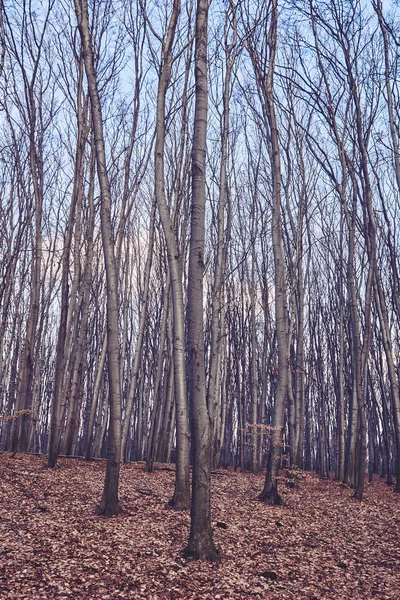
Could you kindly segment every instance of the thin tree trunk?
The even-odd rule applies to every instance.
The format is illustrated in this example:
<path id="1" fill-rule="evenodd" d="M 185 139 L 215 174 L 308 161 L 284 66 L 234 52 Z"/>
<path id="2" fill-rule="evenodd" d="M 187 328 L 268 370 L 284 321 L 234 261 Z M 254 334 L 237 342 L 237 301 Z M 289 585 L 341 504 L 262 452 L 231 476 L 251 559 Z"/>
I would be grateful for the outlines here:
<path id="1" fill-rule="evenodd" d="M 227 240 L 229 236 L 230 220 L 228 220 L 227 232 L 225 228 L 225 215 L 228 199 L 228 186 L 227 169 L 230 115 L 231 74 L 235 58 L 233 51 L 236 43 L 236 25 L 235 14 L 233 10 L 233 39 L 231 44 L 227 43 L 227 31 L 225 35 L 225 61 L 226 67 L 224 83 L 222 124 L 221 155 L 219 192 L 217 234 L 217 247 L 215 261 L 214 281 L 212 287 L 210 356 L 207 395 L 207 403 L 214 425 L 213 431 L 214 445 L 214 460 L 216 465 L 218 464 L 221 446 L 221 442 L 217 433 L 220 427 L 220 419 L 216 417 L 220 407 L 219 388 L 218 383 L 221 364 L 221 342 L 224 324 L 223 319 L 224 287 L 224 281 L 226 266 Z M 227 10 L 226 19 L 227 29 L 230 18 Z"/>
<path id="2" fill-rule="evenodd" d="M 160 415 L 161 395 L 160 391 L 163 368 L 164 364 L 165 346 L 167 335 L 167 330 L 169 310 L 170 280 L 168 275 L 163 296 L 163 308 L 160 339 L 159 351 L 156 376 L 154 386 L 154 403 L 151 416 L 151 422 L 147 446 L 146 461 L 146 472 L 152 472 L 154 459 L 156 452 L 156 442 L 157 432 L 159 428 Z"/>

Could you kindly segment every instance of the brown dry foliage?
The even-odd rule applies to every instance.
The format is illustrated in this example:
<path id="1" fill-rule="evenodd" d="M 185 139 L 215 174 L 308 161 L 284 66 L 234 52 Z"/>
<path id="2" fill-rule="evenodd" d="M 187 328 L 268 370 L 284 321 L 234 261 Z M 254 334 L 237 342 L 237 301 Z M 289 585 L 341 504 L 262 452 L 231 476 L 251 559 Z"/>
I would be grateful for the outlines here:
<path id="1" fill-rule="evenodd" d="M 221 563 L 188 562 L 182 553 L 189 536 L 189 512 L 175 512 L 166 505 L 174 492 L 174 472 L 157 469 L 152 475 L 145 472 L 142 464 L 130 464 L 122 466 L 120 496 L 123 512 L 112 519 L 95 516 L 96 500 L 100 500 L 106 463 L 61 458 L 58 469 L 47 470 L 42 456 L 17 455 L 14 459 L 2 452 L 0 461 L 0 598 L 25 599 L 47 598 L 70 599 L 229 599 L 238 598 L 282 600 L 289 599 L 400 599 L 400 498 L 377 477 L 366 489 L 365 500 L 360 503 L 352 498 L 352 491 L 333 481 L 321 481 L 310 473 L 300 473 L 298 487 L 293 489 L 280 482 L 286 506 L 268 507 L 257 500 L 264 476 L 228 471 L 213 476 L 213 521 L 215 542 L 221 552 Z M 217 522 L 225 523 L 227 527 L 217 526 Z"/>

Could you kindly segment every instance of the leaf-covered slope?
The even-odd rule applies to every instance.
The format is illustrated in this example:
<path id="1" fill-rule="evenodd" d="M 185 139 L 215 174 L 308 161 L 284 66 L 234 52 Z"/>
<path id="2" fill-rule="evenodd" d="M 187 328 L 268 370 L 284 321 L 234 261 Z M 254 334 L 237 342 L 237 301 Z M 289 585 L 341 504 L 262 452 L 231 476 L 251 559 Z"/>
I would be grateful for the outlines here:
<path id="1" fill-rule="evenodd" d="M 285 506 L 273 507 L 264 505 L 255 498 L 262 488 L 263 477 L 227 471 L 213 477 L 213 521 L 215 542 L 221 553 L 221 563 L 188 562 L 182 555 L 189 533 L 189 513 L 176 513 L 166 505 L 173 493 L 174 473 L 170 470 L 157 470 L 151 474 L 145 473 L 142 464 L 130 464 L 122 466 L 120 498 L 124 513 L 111 519 L 95 516 L 95 504 L 101 496 L 106 463 L 61 458 L 57 470 L 46 470 L 44 459 L 36 456 L 0 454 L 0 598 L 20 599 L 52 598 L 139 599 L 184 599 L 253 598 L 281 600 L 290 599 L 400 599 L 400 498 L 378 478 L 366 488 L 365 501 L 360 503 L 352 499 L 352 491 L 333 481 L 322 481 L 307 472 L 299 475 L 297 488 L 286 487 L 284 479 L 279 489 L 284 493 Z"/>

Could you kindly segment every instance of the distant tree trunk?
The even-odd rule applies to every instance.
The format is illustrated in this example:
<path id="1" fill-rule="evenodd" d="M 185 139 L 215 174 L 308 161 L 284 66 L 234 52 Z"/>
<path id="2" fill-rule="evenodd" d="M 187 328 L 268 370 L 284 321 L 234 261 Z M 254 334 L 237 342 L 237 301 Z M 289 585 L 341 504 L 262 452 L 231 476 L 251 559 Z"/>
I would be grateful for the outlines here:
<path id="1" fill-rule="evenodd" d="M 169 310 L 170 281 L 168 275 L 163 296 L 163 302 L 161 326 L 160 341 L 156 375 L 154 387 L 154 403 L 151 415 L 151 420 L 147 446 L 146 461 L 146 472 L 152 472 L 154 459 L 156 454 L 157 433 L 159 429 L 159 423 L 161 419 L 162 406 L 160 388 L 164 363 L 166 336 L 167 338 L 167 330 Z"/>
<path id="2" fill-rule="evenodd" d="M 174 396 L 174 370 L 172 362 L 172 355 L 174 354 L 169 347 L 168 366 L 164 375 L 165 379 L 164 388 L 164 404 L 161 428 L 160 433 L 160 438 L 157 455 L 157 459 L 161 462 L 169 462 L 170 450 L 171 445 L 170 440 L 174 427 L 174 413 L 175 409 Z M 169 318 L 168 325 L 168 348 L 171 344 L 172 336 L 172 331 L 171 318 Z"/>
<path id="3" fill-rule="evenodd" d="M 63 250 L 62 261 L 61 292 L 61 306 L 56 355 L 54 393 L 52 405 L 49 433 L 48 454 L 48 467 L 53 469 L 57 464 L 60 439 L 61 404 L 64 393 L 64 383 L 66 360 L 66 350 L 65 346 L 67 330 L 68 306 L 69 289 L 68 282 L 70 263 L 70 256 L 73 234 L 73 226 L 77 205 L 83 193 L 83 182 L 84 152 L 87 139 L 87 133 L 86 112 L 82 103 L 83 73 L 83 56 L 81 56 L 79 63 L 78 93 L 77 108 L 78 134 L 75 161 L 74 183 L 69 216 Z"/>
<path id="4" fill-rule="evenodd" d="M 84 456 L 87 461 L 93 456 L 93 450 L 95 439 L 94 430 L 94 426 L 96 415 L 98 408 L 98 403 L 100 392 L 100 386 L 103 379 L 103 373 L 107 355 L 107 338 L 105 333 L 103 341 L 101 352 L 99 357 L 93 389 L 93 395 L 91 399 L 91 405 L 90 409 L 87 436 L 84 449 Z"/>
<path id="5" fill-rule="evenodd" d="M 114 251 L 114 238 L 111 219 L 111 194 L 106 162 L 101 106 L 97 82 L 89 21 L 87 0 L 74 0 L 76 14 L 83 48 L 86 73 L 91 104 L 92 123 L 94 131 L 97 169 L 101 194 L 101 227 L 106 275 L 107 315 L 107 331 L 110 419 L 108 436 L 107 465 L 103 496 L 97 513 L 109 516 L 117 514 L 120 510 L 118 493 L 121 453 L 121 395 L 119 357 L 118 318 L 118 280 L 117 269 Z"/>
<path id="6" fill-rule="evenodd" d="M 382 410 L 382 430 L 383 450 L 382 463 L 383 461 L 382 476 L 386 476 L 386 481 L 387 485 L 393 485 L 391 466 L 391 431 L 389 413 L 387 402 L 384 375 L 384 369 L 382 353 L 378 352 L 379 356 L 375 356 L 375 361 L 378 367 L 379 386 L 380 390 Z M 375 393 L 374 387 L 373 389 Z"/>
<path id="7" fill-rule="evenodd" d="M 122 429 L 122 437 L 121 450 L 123 459 L 128 461 L 127 443 L 129 428 L 131 420 L 133 406 L 137 385 L 143 349 L 143 343 L 146 324 L 151 269 L 153 256 L 155 231 L 154 229 L 155 219 L 155 212 L 156 204 L 154 200 L 151 213 L 149 231 L 147 257 L 145 267 L 143 297 L 140 314 L 138 335 L 135 350 L 131 378 L 126 402 L 125 413 Z"/>
<path id="8" fill-rule="evenodd" d="M 390 333 L 390 329 L 383 291 L 380 279 L 380 275 L 377 271 L 376 276 L 376 284 L 374 288 L 375 296 L 375 303 L 377 310 L 381 328 L 383 345 L 386 358 L 387 369 L 390 383 L 391 402 L 393 414 L 396 450 L 396 484 L 395 491 L 400 493 L 400 404 L 398 379 L 395 367 Z"/>
<path id="9" fill-rule="evenodd" d="M 193 469 L 190 538 L 184 554 L 200 560 L 218 560 L 218 555 L 212 537 L 210 496 L 211 490 L 212 438 L 212 425 L 206 401 L 206 391 L 204 353 L 203 294 L 205 225 L 205 169 L 208 102 L 207 75 L 208 11 L 208 0 L 197 0 L 195 35 L 195 107 L 192 161 L 192 189 L 191 228 L 189 258 L 187 320 L 188 384 L 190 403 L 190 420 L 192 435 L 192 447 Z"/>
<path id="10" fill-rule="evenodd" d="M 66 307 L 67 313 L 63 327 L 62 337 L 64 348 L 61 355 L 62 359 L 63 370 L 61 377 L 59 392 L 62 397 L 66 392 L 66 386 L 68 390 L 69 402 L 63 444 L 63 454 L 71 455 L 75 431 L 79 426 L 79 405 L 78 396 L 73 393 L 74 379 L 74 364 L 76 356 L 76 347 L 78 343 L 78 337 L 79 315 L 84 293 L 82 289 L 78 292 L 81 277 L 80 254 L 82 231 L 82 208 L 84 160 L 84 145 L 80 149 L 81 157 L 79 157 L 81 161 L 80 169 L 76 175 L 80 178 L 75 183 L 75 192 L 77 196 L 74 209 L 75 215 L 75 228 L 74 273 L 75 281 L 73 287 L 70 305 Z M 95 175 L 94 151 L 92 157 L 92 175 L 94 180 Z M 94 196 L 94 181 L 92 179 L 90 193 Z M 69 372 L 67 376 L 65 363 L 69 363 Z M 69 250 L 68 253 L 68 272 L 70 267 L 69 262 Z M 67 322 L 71 330 L 67 332 Z M 70 247 L 72 240 L 67 240 Z"/>
<path id="11" fill-rule="evenodd" d="M 72 404 L 77 406 L 75 426 L 71 428 L 72 441 L 68 445 L 69 453 L 76 454 L 76 448 L 78 440 L 79 424 L 79 415 L 81 407 L 83 394 L 82 386 L 85 355 L 87 344 L 87 336 L 90 302 L 90 287 L 92 279 L 93 257 L 93 242 L 95 217 L 94 196 L 94 177 L 92 177 L 88 192 L 89 210 L 87 230 L 86 228 L 85 237 L 87 241 L 86 256 L 86 260 L 83 277 L 82 289 L 81 315 L 79 332 L 77 338 L 77 342 L 71 387 L 71 400 Z"/>
<path id="12" fill-rule="evenodd" d="M 300 194 L 296 241 L 296 261 L 297 271 L 296 294 L 296 326 L 297 330 L 296 351 L 295 390 L 295 405 L 296 421 L 294 447 L 294 462 L 299 468 L 303 469 L 304 465 L 304 427 L 305 423 L 304 394 L 304 381 L 305 377 L 304 356 L 304 298 L 305 292 L 304 288 L 303 257 L 304 250 L 303 237 L 303 225 L 306 218 L 307 200 L 306 170 L 304 162 L 302 145 L 299 149 L 302 182 Z"/>
<path id="13" fill-rule="evenodd" d="M 221 441 L 218 433 L 220 429 L 220 404 L 218 384 L 221 365 L 221 342 L 224 328 L 223 315 L 224 289 L 224 281 L 226 265 L 227 243 L 227 234 L 229 237 L 229 220 L 226 232 L 225 223 L 225 214 L 227 209 L 228 195 L 228 186 L 227 169 L 230 114 L 229 112 L 231 88 L 231 76 L 235 58 L 234 52 L 237 36 L 235 14 L 231 15 L 229 10 L 226 15 L 226 28 L 230 30 L 229 23 L 231 17 L 233 22 L 233 41 L 228 45 L 226 32 L 225 39 L 225 60 L 226 66 L 223 96 L 223 110 L 221 127 L 222 135 L 218 209 L 217 232 L 217 244 L 215 260 L 214 279 L 212 287 L 211 312 L 211 330 L 209 370 L 207 394 L 207 402 L 213 421 L 214 455 L 215 465 L 218 466 L 221 447 Z"/>
<path id="14" fill-rule="evenodd" d="M 344 387 L 344 308 L 343 285 L 343 261 L 340 255 L 339 280 L 339 301 L 340 305 L 339 312 L 339 354 L 337 384 L 337 413 L 338 417 L 337 434 L 338 458 L 336 476 L 339 481 L 344 481 L 345 447 L 345 410 Z M 343 239 L 343 221 L 341 218 L 340 240 L 341 250 Z"/>

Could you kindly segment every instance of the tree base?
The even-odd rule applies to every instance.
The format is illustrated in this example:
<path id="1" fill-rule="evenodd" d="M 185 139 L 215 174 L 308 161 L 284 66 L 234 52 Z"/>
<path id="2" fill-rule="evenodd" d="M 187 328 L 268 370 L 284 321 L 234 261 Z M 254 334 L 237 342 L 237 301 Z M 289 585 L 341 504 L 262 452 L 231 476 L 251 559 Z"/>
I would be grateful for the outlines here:
<path id="1" fill-rule="evenodd" d="M 264 491 L 258 496 L 258 499 L 262 502 L 268 505 L 284 505 L 284 502 L 282 498 L 278 493 L 276 488 L 274 488 L 274 489 L 268 492 Z"/>
<path id="2" fill-rule="evenodd" d="M 189 510 L 190 508 L 190 499 L 188 500 L 176 498 L 175 494 L 168 503 L 168 505 L 176 511 L 180 511 Z"/>
<path id="3" fill-rule="evenodd" d="M 205 543 L 196 543 L 189 540 L 188 545 L 184 551 L 184 557 L 191 560 L 202 560 L 206 561 L 219 562 L 221 558 L 218 551 L 215 547 L 212 541 Z"/>
<path id="4" fill-rule="evenodd" d="M 363 499 L 363 489 L 356 488 L 356 489 L 353 496 L 356 500 L 362 501 Z"/>
<path id="5" fill-rule="evenodd" d="M 122 512 L 122 510 L 119 504 L 103 504 L 103 501 L 96 509 L 96 515 L 101 516 L 112 517 L 117 515 Z"/>

